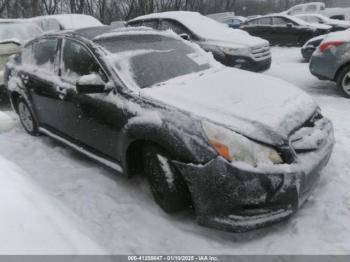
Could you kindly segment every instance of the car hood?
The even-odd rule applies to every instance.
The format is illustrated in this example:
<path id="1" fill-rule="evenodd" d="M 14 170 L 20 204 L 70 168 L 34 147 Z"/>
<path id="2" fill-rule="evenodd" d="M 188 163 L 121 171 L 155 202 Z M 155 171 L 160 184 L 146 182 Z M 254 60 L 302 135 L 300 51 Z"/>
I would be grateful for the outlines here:
<path id="1" fill-rule="evenodd" d="M 311 97 L 299 89 L 288 83 L 272 77 L 232 68 L 213 69 L 197 74 L 192 74 L 174 79 L 140 91 L 142 96 L 182 110 L 200 118 L 208 120 L 227 127 L 252 139 L 272 145 L 281 145 L 286 142 L 291 132 L 301 126 L 317 109 L 317 105 Z"/>
<path id="2" fill-rule="evenodd" d="M 309 25 L 307 25 L 311 28 L 317 30 L 328 30 L 332 28 L 330 25 L 321 24 L 317 23 L 312 23 Z"/>
<path id="3" fill-rule="evenodd" d="M 205 43 L 208 44 L 213 44 L 221 46 L 240 45 L 247 47 L 253 47 L 260 46 L 269 45 L 268 41 L 261 38 L 252 36 L 248 33 L 244 31 L 239 29 L 234 29 L 228 28 L 222 32 L 217 32 L 214 37 L 214 35 L 210 35 L 209 37 L 205 39 Z"/>
<path id="4" fill-rule="evenodd" d="M 330 19 L 330 25 L 337 26 L 350 27 L 350 23 L 349 21 L 345 21 L 333 19 Z"/>

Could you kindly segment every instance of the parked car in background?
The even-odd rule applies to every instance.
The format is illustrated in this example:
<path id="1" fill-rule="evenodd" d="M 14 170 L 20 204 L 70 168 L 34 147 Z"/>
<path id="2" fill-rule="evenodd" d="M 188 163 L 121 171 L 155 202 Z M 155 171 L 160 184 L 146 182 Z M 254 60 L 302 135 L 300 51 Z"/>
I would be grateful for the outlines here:
<path id="1" fill-rule="evenodd" d="M 175 11 L 173 12 L 156 13 L 135 18 L 127 23 L 130 26 L 145 26 L 160 30 L 171 30 L 185 39 L 193 42 L 197 44 L 207 51 L 213 53 L 215 59 L 225 65 L 253 71 L 263 71 L 269 69 L 271 64 L 271 56 L 269 42 L 260 38 L 254 37 L 241 30 L 233 30 L 218 22 L 194 12 Z"/>
<path id="2" fill-rule="evenodd" d="M 327 35 L 322 35 L 313 38 L 306 42 L 302 48 L 301 49 L 302 57 L 303 57 L 305 61 L 309 61 L 311 58 L 313 54 Z"/>
<path id="3" fill-rule="evenodd" d="M 45 35 L 27 44 L 20 55 L 13 57 L 7 68 L 8 88 L 12 104 L 19 116 L 24 129 L 31 135 L 45 134 L 127 175 L 146 174 L 155 200 L 165 212 L 173 213 L 193 205 L 199 224 L 225 230 L 242 231 L 264 226 L 291 217 L 307 198 L 331 155 L 334 142 L 332 123 L 322 116 L 317 105 L 309 95 L 286 82 L 270 77 L 223 66 L 198 46 L 182 39 L 171 31 L 163 32 L 141 28 L 112 29 L 108 27 L 102 27 Z"/>
<path id="4" fill-rule="evenodd" d="M 78 29 L 98 26 L 102 26 L 102 23 L 92 16 L 80 14 L 62 14 L 58 15 L 52 15 L 35 17 L 28 20 L 34 23 L 38 26 L 45 32 L 50 32 L 64 30 Z"/>
<path id="5" fill-rule="evenodd" d="M 20 51 L 22 45 L 27 42 L 27 41 L 39 36 L 43 32 L 35 24 L 27 22 L 16 20 L 4 22 L 0 22 L 0 92 L 3 91 L 4 79 L 3 74 L 4 76 L 4 71 L 5 65 L 8 59 L 11 55 L 15 54 Z"/>
<path id="6" fill-rule="evenodd" d="M 122 28 L 126 26 L 126 22 L 124 21 L 113 21 L 111 24 L 112 27 L 117 28 Z"/>
<path id="7" fill-rule="evenodd" d="M 311 59 L 310 64 L 310 69 L 311 73 L 317 77 L 322 80 L 328 80 L 336 82 L 338 87 L 346 97 L 350 98 L 350 34 L 349 29 L 345 31 L 332 33 L 327 35 L 320 45 L 314 53 Z"/>
<path id="8" fill-rule="evenodd" d="M 330 31 L 331 27 L 327 25 L 315 24 L 311 25 L 296 17 L 283 15 L 268 15 L 261 17 L 247 20 L 241 27 L 241 29 L 247 31 L 251 35 L 263 38 L 269 41 L 273 45 L 302 46 L 305 42 L 314 37 L 320 35 L 326 34 Z"/>
<path id="9" fill-rule="evenodd" d="M 350 21 L 343 21 L 336 19 L 331 19 L 327 17 L 320 14 L 303 14 L 295 16 L 303 20 L 308 23 L 313 24 L 323 24 L 331 26 L 331 31 L 333 32 L 338 31 L 342 31 L 350 28 Z"/>
<path id="10" fill-rule="evenodd" d="M 285 11 L 281 13 L 281 14 L 293 16 L 295 15 L 309 13 L 318 13 L 326 9 L 326 7 L 325 3 L 319 2 L 310 2 L 312 3 L 308 3 L 296 5 Z"/>
<path id="11" fill-rule="evenodd" d="M 235 16 L 234 13 L 230 13 L 230 12 L 228 13 L 224 13 L 207 15 L 207 17 L 211 18 L 219 22 L 227 25 L 231 28 L 235 29 L 239 29 L 241 25 L 248 19 L 242 16 Z"/>
<path id="12" fill-rule="evenodd" d="M 285 11 L 280 14 L 287 15 L 312 14 L 317 13 L 323 15 L 332 19 L 345 20 L 350 20 L 350 8 L 346 7 L 340 7 L 342 8 L 336 7 L 330 8 L 326 7 L 325 3 L 321 2 L 313 2 L 309 3 L 296 5 Z"/>

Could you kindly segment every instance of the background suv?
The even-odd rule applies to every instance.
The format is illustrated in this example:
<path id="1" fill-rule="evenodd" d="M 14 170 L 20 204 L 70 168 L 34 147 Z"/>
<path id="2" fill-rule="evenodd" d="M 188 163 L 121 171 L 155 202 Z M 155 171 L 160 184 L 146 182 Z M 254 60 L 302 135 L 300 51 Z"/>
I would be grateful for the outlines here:
<path id="1" fill-rule="evenodd" d="M 186 39 L 195 42 L 205 50 L 213 53 L 215 59 L 223 64 L 227 66 L 235 67 L 252 71 L 263 71 L 269 69 L 271 65 L 271 56 L 269 42 L 260 38 L 251 36 L 245 32 L 237 29 L 233 30 L 226 25 L 220 23 L 210 18 L 206 17 L 194 12 L 176 11 L 172 12 L 156 13 L 136 18 L 128 22 L 128 26 L 144 26 L 162 30 L 171 30 Z"/>

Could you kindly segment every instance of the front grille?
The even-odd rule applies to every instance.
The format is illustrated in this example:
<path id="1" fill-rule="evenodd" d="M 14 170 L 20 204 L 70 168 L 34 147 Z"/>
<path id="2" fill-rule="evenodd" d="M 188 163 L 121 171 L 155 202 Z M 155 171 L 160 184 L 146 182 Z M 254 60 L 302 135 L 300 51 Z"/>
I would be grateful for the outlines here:
<path id="1" fill-rule="evenodd" d="M 252 54 L 254 59 L 258 61 L 263 60 L 264 60 L 271 57 L 270 45 L 265 45 L 263 46 L 255 47 L 251 48 L 251 52 Z"/>

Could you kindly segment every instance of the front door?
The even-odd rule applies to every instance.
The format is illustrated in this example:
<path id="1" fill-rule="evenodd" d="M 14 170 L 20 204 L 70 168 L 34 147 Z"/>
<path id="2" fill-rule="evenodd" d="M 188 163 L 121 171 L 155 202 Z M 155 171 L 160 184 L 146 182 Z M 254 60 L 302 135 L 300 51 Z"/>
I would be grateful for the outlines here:
<path id="1" fill-rule="evenodd" d="M 66 95 L 63 99 L 65 106 L 65 116 L 70 124 L 62 128 L 59 126 L 55 127 L 61 132 L 68 136 L 72 140 L 85 146 L 90 150 L 109 156 L 113 160 L 118 160 L 119 156 L 117 155 L 119 143 L 118 143 L 120 131 L 126 122 L 126 118 L 116 90 L 100 94 L 95 94 L 89 95 L 76 92 L 76 82 L 82 77 L 93 73 L 97 74 L 107 83 L 108 77 L 90 50 L 81 43 L 70 39 L 64 39 L 62 46 L 61 79 L 62 84 L 61 89 L 66 91 Z"/>

